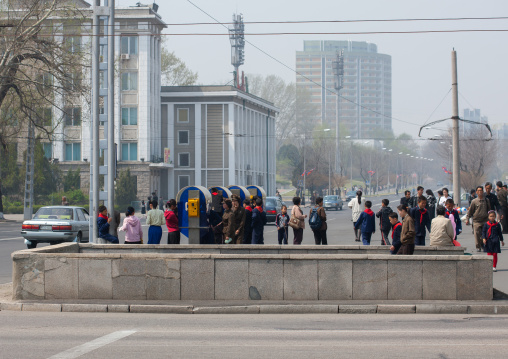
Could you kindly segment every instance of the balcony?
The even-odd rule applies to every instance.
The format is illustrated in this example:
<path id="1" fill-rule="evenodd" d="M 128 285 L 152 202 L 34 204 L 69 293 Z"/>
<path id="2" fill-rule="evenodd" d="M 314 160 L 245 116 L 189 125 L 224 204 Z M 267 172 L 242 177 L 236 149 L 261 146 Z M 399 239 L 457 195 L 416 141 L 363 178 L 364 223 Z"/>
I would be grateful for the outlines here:
<path id="1" fill-rule="evenodd" d="M 149 167 L 154 168 L 174 168 L 173 160 L 169 159 L 166 162 L 164 156 L 162 156 L 152 155 Z"/>

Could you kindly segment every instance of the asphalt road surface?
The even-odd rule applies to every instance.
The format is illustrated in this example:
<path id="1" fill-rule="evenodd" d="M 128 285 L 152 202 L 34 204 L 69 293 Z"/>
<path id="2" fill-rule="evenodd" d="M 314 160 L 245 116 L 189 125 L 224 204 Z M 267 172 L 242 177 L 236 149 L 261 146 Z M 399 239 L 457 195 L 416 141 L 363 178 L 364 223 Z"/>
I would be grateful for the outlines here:
<path id="1" fill-rule="evenodd" d="M 12 252 L 26 248 L 23 239 L 20 234 L 21 223 L 0 222 L 0 284 L 10 282 L 12 275 L 12 266 L 10 256 Z M 351 211 L 347 206 L 345 202 L 343 211 L 327 210 L 327 216 L 328 228 L 327 235 L 329 244 L 346 245 L 356 245 L 359 243 L 354 241 L 353 225 L 351 219 Z M 499 255 L 498 272 L 494 274 L 494 287 L 508 294 L 508 257 L 502 253 Z M 463 232 L 458 239 L 462 246 L 467 247 L 468 251 L 477 254 L 475 250 L 474 239 L 471 230 L 471 226 L 465 226 L 465 222 L 463 228 Z M 387 197 L 390 201 L 390 207 L 395 211 L 400 202 L 400 196 L 391 195 L 389 196 L 371 197 L 367 196 L 365 198 L 373 202 L 373 211 L 376 212 L 380 209 L 382 199 Z M 278 244 L 276 227 L 272 224 L 268 224 L 265 228 L 265 244 Z M 307 226 L 304 232 L 303 244 L 310 245 L 314 244 L 314 240 L 312 230 Z M 376 245 L 381 245 L 381 237 L 378 230 L 372 237 L 371 244 Z M 167 229 L 163 226 L 163 235 L 161 243 L 163 244 L 167 243 Z M 146 219 L 142 218 L 144 237 L 146 242 L 147 237 L 148 227 L 144 224 Z M 293 237 L 291 227 L 289 230 L 289 243 L 292 244 Z M 182 235 L 181 244 L 188 244 L 188 239 Z M 120 242 L 123 243 L 125 234 L 120 231 Z M 306 207 L 303 213 L 308 215 L 310 208 Z M 291 207 L 290 201 L 285 201 L 290 209 Z M 428 233 L 427 235 L 426 244 L 429 245 Z"/>
<path id="2" fill-rule="evenodd" d="M 108 358 L 112 359 L 167 358 L 366 358 L 504 358 L 508 350 L 508 316 L 439 315 L 409 314 L 401 315 L 319 314 L 297 315 L 181 315 L 98 313 L 54 313 L 1 311 L 0 316 L 0 357 L 31 359 Z"/>

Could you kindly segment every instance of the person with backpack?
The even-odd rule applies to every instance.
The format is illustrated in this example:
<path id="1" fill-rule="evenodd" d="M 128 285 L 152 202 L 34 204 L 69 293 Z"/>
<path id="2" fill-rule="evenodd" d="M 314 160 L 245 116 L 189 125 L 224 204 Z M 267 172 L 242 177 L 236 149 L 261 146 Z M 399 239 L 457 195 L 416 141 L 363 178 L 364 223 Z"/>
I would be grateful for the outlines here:
<path id="1" fill-rule="evenodd" d="M 382 199 L 381 209 L 376 213 L 376 217 L 380 219 L 381 244 L 382 245 L 390 245 L 390 241 L 388 236 L 392 227 L 390 222 L 389 215 L 393 212 L 389 206 L 389 199 Z"/>
<path id="2" fill-rule="evenodd" d="M 326 213 L 323 207 L 323 197 L 317 197 L 315 203 L 316 201 L 316 206 L 310 210 L 309 219 L 309 224 L 313 232 L 316 245 L 327 245 L 327 232 Z"/>
<path id="3" fill-rule="evenodd" d="M 362 241 L 364 245 L 370 245 L 371 237 L 374 232 L 375 234 L 375 218 L 374 213 L 371 209 L 372 205 L 372 201 L 365 201 L 365 206 L 366 208 L 364 212 L 362 212 L 355 225 L 355 230 L 361 229 Z"/>
<path id="4" fill-rule="evenodd" d="M 261 198 L 256 198 L 255 202 L 256 206 L 252 212 L 252 244 L 264 244 L 264 236 L 263 238 L 264 227 L 267 222 L 266 214 L 264 211 L 262 206 L 263 202 Z"/>

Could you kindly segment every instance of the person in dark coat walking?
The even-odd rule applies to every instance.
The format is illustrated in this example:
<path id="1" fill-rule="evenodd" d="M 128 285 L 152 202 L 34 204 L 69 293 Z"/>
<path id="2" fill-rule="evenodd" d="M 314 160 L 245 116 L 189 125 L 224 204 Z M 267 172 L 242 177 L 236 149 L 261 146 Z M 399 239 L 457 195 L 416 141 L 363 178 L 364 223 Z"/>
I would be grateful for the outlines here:
<path id="1" fill-rule="evenodd" d="M 496 272 L 497 262 L 498 261 L 497 254 L 501 253 L 501 249 L 500 242 L 504 247 L 504 241 L 501 226 L 496 220 L 496 212 L 492 209 L 489 213 L 489 220 L 484 226 L 482 231 L 482 235 L 483 241 L 487 254 L 493 256 L 493 271 Z"/>
<path id="2" fill-rule="evenodd" d="M 102 205 L 98 208 L 99 215 L 97 219 L 98 231 L 98 237 L 104 239 L 114 244 L 118 244 L 119 242 L 118 238 L 110 234 L 109 233 L 111 218 L 108 218 L 107 214 L 107 210 L 106 206 Z"/>
<path id="3" fill-rule="evenodd" d="M 407 206 L 402 204 L 397 207 L 400 217 L 401 215 L 402 220 L 402 225 L 400 237 L 401 246 L 397 253 L 399 255 L 413 255 L 415 247 L 415 229 L 414 222 L 413 218 L 409 215 Z"/>
<path id="4" fill-rule="evenodd" d="M 389 234 L 392 226 L 390 222 L 389 215 L 393 212 L 389 206 L 389 199 L 382 199 L 381 209 L 376 213 L 376 217 L 380 219 L 381 245 L 390 245 Z"/>
<path id="5" fill-rule="evenodd" d="M 400 248 L 402 244 L 401 243 L 401 237 L 402 223 L 399 222 L 397 213 L 393 212 L 389 214 L 390 223 L 392 227 L 392 243 L 390 248 L 390 252 L 392 255 L 396 255 Z"/>
<path id="6" fill-rule="evenodd" d="M 264 238 L 263 234 L 264 230 L 264 226 L 267 224 L 266 214 L 263 209 L 262 204 L 263 203 L 261 198 L 257 198 L 255 202 L 256 202 L 256 206 L 252 212 L 252 244 L 264 244 Z"/>
<path id="7" fill-rule="evenodd" d="M 417 207 L 418 207 L 419 202 L 419 198 L 423 196 L 424 188 L 425 187 L 419 186 L 418 185 L 416 195 L 413 196 L 409 199 L 408 204 L 408 208 L 411 209 Z"/>
<path id="8" fill-rule="evenodd" d="M 426 229 L 430 232 L 431 227 L 430 218 L 428 212 L 426 208 L 427 201 L 425 197 L 420 196 L 418 202 L 418 207 L 410 209 L 410 216 L 414 219 L 415 231 L 416 234 L 415 239 L 415 245 L 421 246 L 425 246 Z"/>
<path id="9" fill-rule="evenodd" d="M 400 204 L 402 204 L 408 206 L 409 206 L 409 202 L 411 198 L 411 192 L 409 190 L 405 190 L 404 195 L 405 196 L 400 199 Z"/>
<path id="10" fill-rule="evenodd" d="M 244 231 L 243 244 L 252 244 L 252 210 L 251 203 L 249 199 L 245 199 L 243 203 L 243 205 L 245 209 L 245 226 Z"/>
<path id="11" fill-rule="evenodd" d="M 365 204 L 366 209 L 361 214 L 358 220 L 355 225 L 355 229 L 361 228 L 362 241 L 364 245 L 370 245 L 371 237 L 374 232 L 375 234 L 375 218 L 374 213 L 371 209 L 372 205 L 372 201 L 366 201 Z"/>
<path id="12" fill-rule="evenodd" d="M 427 189 L 429 190 L 426 190 L 427 205 L 427 209 L 429 213 L 429 216 L 432 223 L 432 219 L 435 218 L 436 214 L 436 208 L 437 200 L 432 191 L 433 190 Z"/>
<path id="13" fill-rule="evenodd" d="M 501 210 L 500 211 L 500 223 L 502 227 L 502 231 L 504 235 L 508 233 L 508 191 L 503 187 L 503 183 L 499 180 L 496 184 L 497 197 L 500 205 Z"/>
<path id="14" fill-rule="evenodd" d="M 235 236 L 234 243 L 238 244 L 242 244 L 245 230 L 245 225 L 246 211 L 244 207 L 240 205 L 240 198 L 236 196 L 232 196 L 233 209 L 233 213 L 235 229 Z"/>

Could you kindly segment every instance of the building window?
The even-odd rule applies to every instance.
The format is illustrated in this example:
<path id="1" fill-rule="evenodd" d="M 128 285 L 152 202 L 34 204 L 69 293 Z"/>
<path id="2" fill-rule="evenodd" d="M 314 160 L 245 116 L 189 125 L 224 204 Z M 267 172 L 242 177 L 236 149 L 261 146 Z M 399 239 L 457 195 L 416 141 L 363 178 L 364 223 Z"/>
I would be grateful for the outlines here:
<path id="1" fill-rule="evenodd" d="M 190 176 L 188 175 L 182 175 L 178 176 L 178 189 L 179 191 L 184 188 L 190 185 Z"/>
<path id="2" fill-rule="evenodd" d="M 178 144 L 181 145 L 188 145 L 189 143 L 189 131 L 185 130 L 181 130 L 183 131 L 178 131 Z"/>
<path id="3" fill-rule="evenodd" d="M 81 46 L 81 37 L 79 36 L 70 36 L 65 38 L 65 49 L 72 53 L 76 53 L 80 52 Z"/>
<path id="4" fill-rule="evenodd" d="M 190 153 L 179 153 L 179 167 L 190 167 Z"/>
<path id="5" fill-rule="evenodd" d="M 138 115 L 137 107 L 124 107 L 126 108 L 122 108 L 122 125 L 137 125 L 137 113 Z"/>
<path id="6" fill-rule="evenodd" d="M 65 125 L 68 126 L 80 126 L 81 124 L 81 108 L 79 107 L 74 107 L 72 108 L 65 108 L 64 117 Z"/>
<path id="7" fill-rule="evenodd" d="M 129 90 L 133 91 L 137 91 L 138 87 L 138 73 L 136 72 L 124 72 L 126 73 L 122 73 L 122 91 L 129 91 Z"/>
<path id="8" fill-rule="evenodd" d="M 37 114 L 43 126 L 51 126 L 52 124 L 52 109 L 50 108 L 42 108 L 38 110 L 37 109 Z"/>
<path id="9" fill-rule="evenodd" d="M 65 80 L 63 81 L 64 89 L 64 90 L 72 92 L 77 92 L 81 90 L 81 74 L 77 73 L 70 73 L 66 75 L 65 76 Z"/>
<path id="10" fill-rule="evenodd" d="M 137 143 L 122 143 L 122 149 L 121 160 L 124 161 L 137 161 Z"/>
<path id="11" fill-rule="evenodd" d="M 52 143 L 50 142 L 48 143 L 44 143 L 42 144 L 43 146 L 44 157 L 49 160 L 52 158 Z"/>
<path id="12" fill-rule="evenodd" d="M 179 108 L 177 111 L 177 122 L 182 123 L 188 123 L 189 121 L 189 109 L 187 108 Z"/>
<path id="13" fill-rule="evenodd" d="M 121 54 L 137 55 L 138 53 L 138 37 L 136 36 L 123 36 L 121 39 Z"/>
<path id="14" fill-rule="evenodd" d="M 66 143 L 65 146 L 65 161 L 80 161 L 81 159 L 81 143 Z"/>

